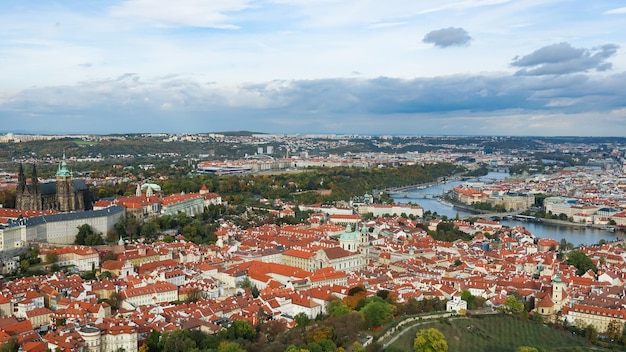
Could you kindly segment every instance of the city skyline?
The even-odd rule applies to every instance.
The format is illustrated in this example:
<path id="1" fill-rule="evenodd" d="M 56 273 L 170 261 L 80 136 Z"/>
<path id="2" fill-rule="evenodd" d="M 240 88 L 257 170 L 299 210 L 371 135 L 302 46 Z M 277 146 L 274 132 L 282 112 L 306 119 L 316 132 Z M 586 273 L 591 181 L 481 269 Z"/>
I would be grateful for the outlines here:
<path id="1" fill-rule="evenodd" d="M 619 32 L 626 20 L 626 9 L 621 2 L 468 0 L 464 1 L 396 1 L 384 2 L 348 0 L 200 1 L 127 0 L 106 2 L 12 1 L 0 3 L 0 120 L 4 131 L 43 133 L 117 133 L 160 132 L 183 133 L 240 130 L 274 133 L 339 133 L 425 135 L 557 135 L 626 136 L 626 93 L 621 85 L 626 76 L 625 36 Z"/>

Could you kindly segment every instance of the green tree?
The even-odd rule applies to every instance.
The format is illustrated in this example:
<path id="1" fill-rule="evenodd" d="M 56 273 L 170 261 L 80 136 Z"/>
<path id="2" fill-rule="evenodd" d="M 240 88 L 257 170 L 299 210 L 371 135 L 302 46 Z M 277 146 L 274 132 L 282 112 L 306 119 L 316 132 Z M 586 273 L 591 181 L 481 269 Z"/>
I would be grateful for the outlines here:
<path id="1" fill-rule="evenodd" d="M 92 227 L 88 224 L 84 224 L 78 227 L 78 233 L 75 239 L 74 244 L 81 245 L 93 246 L 98 245 L 104 245 L 104 240 L 101 234 L 95 232 Z"/>
<path id="2" fill-rule="evenodd" d="M 159 344 L 163 352 L 186 352 L 192 349 L 196 348 L 196 343 L 190 338 L 189 334 L 189 330 L 185 329 L 180 329 L 169 332 L 165 332 L 161 337 Z"/>
<path id="3" fill-rule="evenodd" d="M 538 352 L 540 351 L 536 348 L 528 346 L 520 346 L 517 350 L 517 352 Z"/>
<path id="4" fill-rule="evenodd" d="M 508 295 L 501 307 L 501 309 L 505 312 L 516 314 L 517 314 L 521 313 L 524 309 L 524 307 L 523 303 L 518 300 L 514 295 Z"/>
<path id="5" fill-rule="evenodd" d="M 101 281 L 105 279 L 109 279 L 113 277 L 112 276 L 111 272 L 107 271 L 102 271 L 98 277 L 99 280 Z"/>
<path id="6" fill-rule="evenodd" d="M 427 329 L 418 331 L 414 340 L 414 352 L 448 352 L 448 346 L 444 335 L 438 329 L 432 328 Z"/>
<path id="7" fill-rule="evenodd" d="M 146 221 L 141 225 L 140 230 L 140 232 L 141 236 L 148 238 L 152 238 L 158 232 L 159 228 L 159 226 L 157 222 L 153 221 Z"/>
<path id="8" fill-rule="evenodd" d="M 160 332 L 156 330 L 152 330 L 148 336 L 147 343 L 146 343 L 150 352 L 160 352 L 160 348 L 159 344 L 160 342 L 161 336 Z"/>
<path id="9" fill-rule="evenodd" d="M 251 289 L 251 294 L 253 298 L 258 298 L 260 294 L 260 292 L 257 286 L 256 285 L 252 285 L 254 286 Z"/>
<path id="10" fill-rule="evenodd" d="M 247 351 L 243 349 L 239 343 L 230 341 L 224 341 L 222 342 L 221 342 L 218 348 L 218 352 L 245 352 Z"/>
<path id="11" fill-rule="evenodd" d="M 567 260 L 568 264 L 576 267 L 576 274 L 580 276 L 589 270 L 597 272 L 597 267 L 589 257 L 582 251 L 575 250 L 568 253 Z"/>
<path id="12" fill-rule="evenodd" d="M 78 227 L 77 226 L 78 232 L 75 238 L 74 244 L 81 245 L 85 245 L 85 243 L 87 236 L 91 235 L 95 232 L 89 224 L 84 224 Z"/>
<path id="13" fill-rule="evenodd" d="M 598 334 L 597 330 L 593 325 L 589 324 L 584 330 L 585 334 L 585 338 L 590 342 L 592 343 L 596 343 L 598 339 Z"/>
<path id="14" fill-rule="evenodd" d="M 297 324 L 298 328 L 299 326 L 304 332 L 309 322 L 310 324 L 310 319 L 305 313 L 301 312 L 294 316 L 294 320 Z"/>
<path id="15" fill-rule="evenodd" d="M 27 259 L 22 259 L 20 262 L 20 269 L 24 272 L 28 271 L 28 270 L 30 267 L 30 261 Z"/>
<path id="16" fill-rule="evenodd" d="M 239 339 L 250 340 L 254 339 L 256 336 L 256 331 L 252 325 L 248 322 L 244 320 L 236 320 L 225 330 L 221 331 L 219 336 L 229 340 L 235 340 Z"/>
<path id="17" fill-rule="evenodd" d="M 352 348 L 351 351 L 354 352 L 366 352 L 366 350 L 364 346 L 360 343 L 357 341 L 356 341 L 352 344 Z"/>
<path id="18" fill-rule="evenodd" d="M 377 327 L 381 325 L 392 317 L 395 310 L 394 306 L 384 301 L 380 300 L 374 300 L 366 304 L 360 311 L 362 315 L 365 322 L 366 327 L 370 328 Z"/>
<path id="19" fill-rule="evenodd" d="M 468 309 L 472 310 L 477 308 L 476 305 L 476 297 L 468 290 L 462 290 L 461 293 L 461 299 L 467 302 Z"/>
<path id="20" fill-rule="evenodd" d="M 16 352 L 19 350 L 20 346 L 18 340 L 14 337 L 12 337 L 1 345 L 0 350 L 0 352 Z"/>
<path id="21" fill-rule="evenodd" d="M 53 264 L 57 262 L 59 257 L 57 253 L 53 252 L 48 252 L 47 254 L 46 252 L 45 259 L 47 264 Z"/>
<path id="22" fill-rule="evenodd" d="M 336 301 L 331 301 L 328 307 L 328 315 L 331 317 L 340 317 L 344 315 L 348 314 L 352 311 L 343 301 L 339 300 L 334 300 Z"/>

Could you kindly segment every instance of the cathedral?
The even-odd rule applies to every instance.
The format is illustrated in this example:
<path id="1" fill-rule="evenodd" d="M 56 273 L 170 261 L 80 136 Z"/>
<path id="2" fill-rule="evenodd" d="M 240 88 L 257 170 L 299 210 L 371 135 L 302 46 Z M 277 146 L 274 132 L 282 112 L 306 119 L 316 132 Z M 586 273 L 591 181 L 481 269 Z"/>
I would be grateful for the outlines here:
<path id="1" fill-rule="evenodd" d="M 59 165 L 56 175 L 56 180 L 39 183 L 35 163 L 33 166 L 30 185 L 27 182 L 22 164 L 20 164 L 18 175 L 18 182 L 16 190 L 16 209 L 54 211 L 62 212 L 83 211 L 91 208 L 91 199 L 89 191 L 83 180 L 73 178 L 72 173 L 68 170 L 64 154 L 63 159 Z"/>

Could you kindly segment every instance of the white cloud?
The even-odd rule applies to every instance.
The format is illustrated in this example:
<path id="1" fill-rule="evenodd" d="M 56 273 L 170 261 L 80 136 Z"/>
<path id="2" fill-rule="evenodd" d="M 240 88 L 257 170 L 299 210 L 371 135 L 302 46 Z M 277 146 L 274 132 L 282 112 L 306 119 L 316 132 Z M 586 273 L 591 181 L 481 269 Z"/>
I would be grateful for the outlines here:
<path id="1" fill-rule="evenodd" d="M 166 26 L 180 26 L 203 27 L 226 29 L 235 29 L 240 27 L 232 23 L 233 19 L 228 13 L 244 10 L 250 7 L 251 0 L 179 0 L 175 1 L 167 0 L 128 0 L 118 5 L 110 7 L 112 15 L 122 17 L 141 18 L 149 21 L 157 25 Z"/>
<path id="2" fill-rule="evenodd" d="M 621 8 L 616 8 L 609 10 L 603 13 L 606 14 L 626 14 L 626 7 L 619 7 Z"/>
<path id="3" fill-rule="evenodd" d="M 248 123 L 278 129 L 297 121 L 307 128 L 333 126 L 337 128 L 386 130 L 409 123 L 406 128 L 437 130 L 440 126 L 498 132 L 514 125 L 521 134 L 530 114 L 580 116 L 581 126 L 592 114 L 621 109 L 625 65 L 623 48 L 599 46 L 607 42 L 623 46 L 622 16 L 604 16 L 623 12 L 622 4 L 615 0 L 611 6 L 590 1 L 534 0 L 517 1 L 439 0 L 230 0 L 113 0 L 109 2 L 63 2 L 33 1 L 26 7 L 20 2 L 0 2 L 0 85 L 0 122 L 5 124 L 18 118 L 47 117 L 49 126 L 88 129 L 110 115 L 122 117 L 115 126 L 145 125 L 146 117 L 157 119 L 164 128 L 184 128 L 183 120 L 192 123 Z M 466 45 L 461 56 L 457 50 L 433 50 L 419 39 L 433 29 L 450 27 L 471 30 L 472 46 Z M 536 49 L 567 42 L 576 55 L 555 64 Z M 84 116 L 84 122 L 66 126 L 60 116 Z M 511 66 L 511 57 L 528 55 L 522 66 Z M 511 76 L 517 70 L 536 75 Z M 614 125 L 625 126 L 612 113 Z M 545 73 L 571 73 L 541 76 Z M 521 122 L 507 117 L 519 116 Z"/>

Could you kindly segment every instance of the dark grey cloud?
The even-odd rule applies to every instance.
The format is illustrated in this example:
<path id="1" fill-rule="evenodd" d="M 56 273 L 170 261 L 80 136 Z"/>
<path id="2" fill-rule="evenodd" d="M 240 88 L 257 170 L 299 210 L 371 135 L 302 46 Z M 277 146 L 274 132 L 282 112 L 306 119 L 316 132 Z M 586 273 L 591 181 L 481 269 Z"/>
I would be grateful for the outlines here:
<path id="1" fill-rule="evenodd" d="M 591 71 L 589 70 L 604 71 L 612 69 L 612 63 L 605 61 L 616 53 L 619 46 L 614 44 L 607 44 L 589 49 L 581 48 L 575 48 L 569 43 L 563 42 L 540 48 L 532 53 L 521 57 L 515 57 L 510 65 L 522 68 L 515 73 L 518 75 L 542 75 L 565 74 Z"/>
<path id="2" fill-rule="evenodd" d="M 0 124 L 13 127 L 20 120 L 20 127 L 29 126 L 47 129 L 47 133 L 199 132 L 245 129 L 265 132 L 288 133 L 332 133 L 455 134 L 598 135 L 626 131 L 626 91 L 622 88 L 626 72 L 597 78 L 584 74 L 551 76 L 463 75 L 429 78 L 402 79 L 383 77 L 372 79 L 358 78 L 276 81 L 225 88 L 180 76 L 166 76 L 153 80 L 145 80 L 133 73 L 106 80 L 83 82 L 77 85 L 28 89 L 0 102 Z M 556 124 L 553 116 L 563 116 L 563 124 L 577 122 L 571 127 Z"/>
<path id="3" fill-rule="evenodd" d="M 431 43 L 437 46 L 444 48 L 452 46 L 461 46 L 468 45 L 471 40 L 470 36 L 466 30 L 462 28 L 449 27 L 431 31 L 424 36 L 423 41 L 425 43 Z"/>

